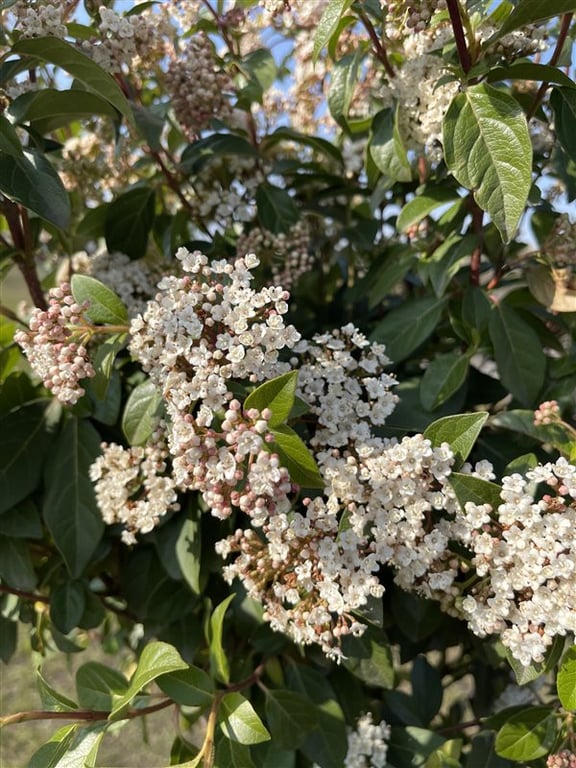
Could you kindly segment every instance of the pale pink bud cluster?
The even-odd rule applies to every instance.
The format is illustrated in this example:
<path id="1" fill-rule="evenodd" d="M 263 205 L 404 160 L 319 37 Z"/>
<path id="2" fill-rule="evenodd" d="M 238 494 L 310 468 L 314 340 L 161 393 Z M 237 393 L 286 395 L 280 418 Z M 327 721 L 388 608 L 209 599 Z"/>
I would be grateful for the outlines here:
<path id="1" fill-rule="evenodd" d="M 546 401 L 540 404 L 534 413 L 534 425 L 536 426 L 553 424 L 561 421 L 561 414 L 559 405 L 557 401 L 552 400 L 550 401 Z"/>
<path id="2" fill-rule="evenodd" d="M 295 225 L 286 233 L 275 234 L 259 227 L 255 227 L 245 234 L 241 235 L 236 244 L 236 250 L 239 256 L 251 252 L 257 252 L 263 262 L 270 268 L 274 284 L 290 288 L 297 283 L 298 279 L 313 267 L 315 259 L 312 249 L 310 228 L 307 222 L 301 221 Z"/>
<path id="3" fill-rule="evenodd" d="M 446 0 L 419 0 L 419 2 L 413 2 L 413 0 L 381 0 L 382 6 L 394 20 L 403 22 L 405 26 L 408 30 L 416 33 L 424 31 L 429 25 L 433 15 L 438 11 L 445 10 L 447 6 Z"/>
<path id="4" fill-rule="evenodd" d="M 570 750 L 566 749 L 549 755 L 546 762 L 546 768 L 576 768 L 576 755 Z"/>
<path id="5" fill-rule="evenodd" d="M 90 305 L 87 301 L 79 305 L 71 294 L 70 284 L 64 283 L 49 292 L 48 310 L 34 309 L 29 324 L 29 330 L 19 330 L 14 337 L 16 342 L 21 346 L 33 369 L 41 378 L 45 386 L 64 404 L 73 404 L 86 393 L 79 383 L 85 379 L 95 376 L 95 371 L 90 361 L 86 347 L 82 344 L 73 340 L 82 335 L 81 327 L 85 325 L 84 314 Z"/>
<path id="6" fill-rule="evenodd" d="M 191 134 L 195 134 L 204 129 L 209 127 L 213 118 L 224 120 L 229 117 L 232 111 L 228 96 L 233 90 L 232 80 L 217 63 L 212 43 L 206 35 L 199 35 L 189 41 L 185 55 L 179 58 L 173 58 L 168 67 L 165 77 L 166 88 L 171 97 L 173 110 L 180 125 Z"/>

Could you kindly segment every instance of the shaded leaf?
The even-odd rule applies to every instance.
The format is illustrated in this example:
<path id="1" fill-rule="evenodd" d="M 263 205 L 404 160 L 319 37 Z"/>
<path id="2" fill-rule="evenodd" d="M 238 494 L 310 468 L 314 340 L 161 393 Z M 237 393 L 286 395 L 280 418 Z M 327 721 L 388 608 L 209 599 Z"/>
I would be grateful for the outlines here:
<path id="1" fill-rule="evenodd" d="M 215 608 L 210 618 L 210 630 L 209 643 L 210 665 L 212 675 L 221 682 L 228 683 L 230 674 L 229 669 L 229 662 L 222 645 L 223 629 L 224 618 L 227 610 L 236 595 L 232 593 Z"/>
<path id="2" fill-rule="evenodd" d="M 259 219 L 263 227 L 274 234 L 287 233 L 299 220 L 299 210 L 290 194 L 285 190 L 265 182 L 259 186 L 256 192 L 256 202 Z"/>
<path id="3" fill-rule="evenodd" d="M 293 691 L 283 690 L 267 690 L 265 707 L 267 723 L 271 733 L 272 740 L 282 749 L 297 749 L 304 739 L 309 731 L 316 727 L 317 721 L 316 708 L 302 695 Z"/>
<path id="4" fill-rule="evenodd" d="M 76 688 L 79 705 L 83 708 L 104 711 L 112 710 L 115 699 L 125 694 L 129 684 L 124 675 L 118 671 L 98 662 L 91 661 L 82 665 L 76 672 Z"/>
<path id="5" fill-rule="evenodd" d="M 495 744 L 496 753 L 500 756 L 520 762 L 526 760 L 533 760 L 548 754 L 556 737 L 556 720 L 554 711 L 549 707 L 539 706 L 517 712 L 510 717 L 497 733 Z"/>
<path id="6" fill-rule="evenodd" d="M 444 403 L 464 384 L 468 372 L 469 358 L 458 351 L 437 356 L 427 368 L 421 382 L 420 397 L 423 407 L 428 410 L 434 410 Z"/>
<path id="7" fill-rule="evenodd" d="M 149 439 L 156 425 L 162 403 L 162 399 L 156 387 L 151 380 L 148 379 L 136 387 L 131 393 L 126 404 L 122 420 L 122 429 L 126 438 L 131 445 L 142 445 Z"/>
<path id="8" fill-rule="evenodd" d="M 53 623 L 60 632 L 67 634 L 79 624 L 85 608 L 86 601 L 84 589 L 81 582 L 70 580 L 55 586 L 52 590 L 50 600 L 50 616 Z"/>
<path id="9" fill-rule="evenodd" d="M 446 299 L 437 299 L 432 296 L 405 302 L 399 307 L 390 311 L 386 317 L 377 325 L 370 337 L 372 341 L 377 341 L 386 345 L 386 351 L 393 363 L 402 361 L 418 348 L 436 329 L 446 303 Z"/>
<path id="10" fill-rule="evenodd" d="M 133 189 L 119 196 L 108 205 L 106 210 L 105 231 L 106 244 L 110 253 L 117 251 L 125 254 L 134 260 L 145 255 L 148 239 L 155 218 L 155 190 L 144 185 Z"/>
<path id="11" fill-rule="evenodd" d="M 158 680 L 158 684 L 162 691 L 180 705 L 205 707 L 211 704 L 214 694 L 214 685 L 212 679 L 201 668 L 191 666 L 186 669 L 180 670 L 164 675 Z"/>
<path id="12" fill-rule="evenodd" d="M 564 656 L 557 676 L 557 685 L 558 695 L 565 710 L 576 710 L 576 646 L 572 645 L 568 650 Z"/>
<path id="13" fill-rule="evenodd" d="M 0 577 L 4 583 L 15 589 L 27 591 L 31 591 L 36 587 L 37 579 L 31 559 L 28 546 L 20 539 L 9 538 L 5 536 L 0 536 Z"/>

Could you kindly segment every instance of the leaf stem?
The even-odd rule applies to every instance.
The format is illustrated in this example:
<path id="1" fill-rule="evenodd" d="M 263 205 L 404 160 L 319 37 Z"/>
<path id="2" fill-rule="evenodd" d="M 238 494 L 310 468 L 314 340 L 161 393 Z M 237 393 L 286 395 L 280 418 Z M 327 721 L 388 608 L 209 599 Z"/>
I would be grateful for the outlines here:
<path id="1" fill-rule="evenodd" d="M 549 66 L 555 66 L 558 61 L 565 43 L 570 27 L 573 13 L 567 13 L 562 16 L 562 20 L 560 30 L 558 34 L 554 51 L 548 63 Z M 533 102 L 527 114 L 527 121 L 531 120 L 535 115 L 543 100 L 547 91 L 550 86 L 550 82 L 542 82 Z"/>
<path id="2" fill-rule="evenodd" d="M 358 15 L 369 35 L 373 45 L 376 56 L 383 65 L 386 72 L 390 78 L 395 78 L 395 72 L 389 61 L 386 50 L 381 41 L 370 19 L 364 11 L 359 11 Z"/>
<path id="3" fill-rule="evenodd" d="M 450 18 L 454 34 L 458 55 L 463 72 L 466 74 L 470 71 L 472 64 L 470 53 L 466 41 L 462 20 L 461 9 L 458 0 L 447 0 L 447 4 Z"/>

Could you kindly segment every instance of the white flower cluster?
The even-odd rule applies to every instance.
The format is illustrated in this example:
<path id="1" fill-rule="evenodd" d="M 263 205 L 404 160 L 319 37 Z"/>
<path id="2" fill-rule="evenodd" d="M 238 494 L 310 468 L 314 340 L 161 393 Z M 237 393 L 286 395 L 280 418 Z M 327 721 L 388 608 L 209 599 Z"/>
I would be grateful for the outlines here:
<path id="1" fill-rule="evenodd" d="M 285 326 L 282 316 L 287 312 L 289 294 L 280 287 L 270 287 L 255 291 L 250 285 L 253 278 L 251 271 L 260 262 L 252 253 L 231 264 L 224 260 L 211 262 L 200 252 L 189 253 L 185 248 L 180 248 L 175 256 L 180 262 L 184 277 L 166 276 L 159 283 L 156 299 L 149 302 L 146 311 L 132 321 L 130 350 L 160 389 L 168 404 L 169 413 L 173 422 L 191 413 L 197 402 L 202 401 L 195 419 L 201 427 L 210 426 L 215 412 L 223 408 L 233 397 L 226 384 L 230 378 L 255 382 L 272 378 L 288 370 L 289 366 L 279 362 L 278 355 L 282 348 L 291 348 L 301 338 L 293 326 Z"/>
<path id="2" fill-rule="evenodd" d="M 258 252 L 260 260 L 270 267 L 274 284 L 283 286 L 289 289 L 297 282 L 300 277 L 311 269 L 314 263 L 314 256 L 311 250 L 311 237 L 309 225 L 303 220 L 292 226 L 286 234 L 282 233 L 275 234 L 260 227 L 255 227 L 245 234 L 240 236 L 236 244 L 236 250 L 239 256 L 249 252 Z"/>
<path id="3" fill-rule="evenodd" d="M 375 724 L 370 712 L 358 718 L 355 730 L 347 729 L 348 749 L 343 768 L 386 768 L 387 762 L 388 744 L 391 728 L 385 721 Z"/>
<path id="4" fill-rule="evenodd" d="M 366 440 L 371 437 L 371 426 L 381 426 L 393 410 L 398 399 L 389 389 L 397 383 L 393 377 L 383 372 L 390 363 L 383 345 L 369 342 L 351 323 L 329 333 L 315 335 L 311 341 L 303 340 L 293 348 L 301 357 L 292 361 L 299 368 L 298 393 L 309 405 L 319 424 L 311 443 L 317 449 L 321 446 L 342 447 L 350 441 Z"/>
<path id="5" fill-rule="evenodd" d="M 498 634 L 502 642 L 523 665 L 542 661 L 554 637 L 576 632 L 576 467 L 561 458 L 554 463 L 548 463 L 527 472 L 525 477 L 516 474 L 503 478 L 501 495 L 503 503 L 493 512 L 488 505 L 466 504 L 465 514 L 458 522 L 457 538 L 473 553 L 472 565 L 480 579 L 470 595 L 464 598 L 461 607 L 471 629 L 476 635 Z M 542 483 L 554 492 L 534 501 L 533 486 Z"/>
<path id="6" fill-rule="evenodd" d="M 64 404 L 73 404 L 86 393 L 80 383 L 84 379 L 95 376 L 95 371 L 90 361 L 86 347 L 83 343 L 78 343 L 74 339 L 80 340 L 85 330 L 85 321 L 84 314 L 89 307 L 89 303 L 78 304 L 71 293 L 70 284 L 64 283 L 58 287 L 50 290 L 48 300 L 49 305 L 47 310 L 35 308 L 32 313 L 29 324 L 29 329 L 15 332 L 14 339 L 22 348 L 35 372 L 40 376 L 45 386 Z"/>
<path id="7" fill-rule="evenodd" d="M 190 40 L 184 56 L 171 59 L 165 77 L 165 86 L 172 99 L 172 106 L 177 119 L 183 129 L 194 135 L 203 129 L 208 128 L 213 118 L 224 120 L 229 117 L 232 112 L 228 96 L 233 90 L 232 80 L 228 75 L 217 63 L 212 43 L 206 35 L 200 34 Z"/>
<path id="8" fill-rule="evenodd" d="M 67 36 L 67 28 L 65 24 L 65 9 L 63 4 L 56 5 L 51 3 L 31 5 L 30 0 L 19 0 L 9 10 L 17 16 L 16 28 L 21 35 L 26 38 L 35 37 L 51 36 L 63 39 Z"/>
<path id="9" fill-rule="evenodd" d="M 90 467 L 90 478 L 95 484 L 96 499 L 105 523 L 123 525 L 122 540 L 127 544 L 136 544 L 136 533 L 149 533 L 167 512 L 178 510 L 177 495 L 178 487 L 167 466 L 168 452 L 165 439 L 165 427 L 161 424 L 144 447 L 136 446 L 125 448 L 116 444 L 102 444 L 103 453 Z"/>
<path id="10" fill-rule="evenodd" d="M 122 72 L 123 67 L 138 67 L 141 72 L 142 64 L 149 65 L 163 55 L 164 49 L 163 37 L 170 34 L 171 28 L 161 14 L 144 13 L 123 16 L 102 5 L 99 9 L 100 22 L 98 26 L 99 39 L 82 40 L 81 47 L 84 53 L 92 58 L 101 67 L 112 73 Z"/>
<path id="11" fill-rule="evenodd" d="M 255 196 L 258 188 L 265 179 L 265 175 L 257 161 L 251 157 L 228 157 L 216 157 L 203 165 L 193 183 L 195 196 L 190 201 L 199 221 L 209 220 L 225 231 L 232 228 L 240 222 L 250 222 L 255 218 L 256 212 Z M 247 249 L 238 255 L 256 251 L 255 249 Z"/>
<path id="12" fill-rule="evenodd" d="M 339 516 L 334 510 L 330 510 L 322 498 L 305 499 L 306 512 L 280 513 L 272 515 L 262 527 L 265 540 L 252 529 L 239 530 L 232 536 L 218 543 L 216 549 L 223 558 L 232 553 L 240 553 L 235 561 L 224 568 L 224 577 L 230 582 L 237 577 L 241 579 L 249 595 L 264 605 L 264 619 L 270 622 L 272 628 L 289 636 L 295 642 L 302 645 L 318 643 L 327 656 L 337 661 L 343 656 L 340 647 L 341 638 L 348 634 L 361 635 L 366 627 L 350 615 L 367 603 L 368 596 L 381 597 L 384 592 L 376 574 L 380 566 L 372 552 L 365 536 L 358 536 L 352 529 L 339 530 Z"/>

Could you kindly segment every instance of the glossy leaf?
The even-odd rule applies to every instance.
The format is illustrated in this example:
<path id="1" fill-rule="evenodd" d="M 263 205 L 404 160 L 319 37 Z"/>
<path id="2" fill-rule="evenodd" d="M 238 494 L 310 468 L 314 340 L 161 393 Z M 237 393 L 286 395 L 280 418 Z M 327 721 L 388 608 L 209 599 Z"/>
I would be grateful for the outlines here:
<path id="1" fill-rule="evenodd" d="M 204 581 L 204 575 L 201 568 L 202 562 L 202 522 L 201 513 L 198 509 L 193 516 L 189 516 L 184 522 L 179 533 L 175 549 L 177 561 L 183 576 L 194 593 L 200 594 Z"/>
<path id="2" fill-rule="evenodd" d="M 422 379 L 421 385 L 420 396 L 423 407 L 428 410 L 434 410 L 444 403 L 464 384 L 468 372 L 469 362 L 468 357 L 460 352 L 452 352 L 437 357 L 428 366 Z"/>
<path id="3" fill-rule="evenodd" d="M 43 708 L 50 711 L 59 712 L 71 712 L 78 709 L 77 704 L 72 700 L 54 689 L 45 679 L 39 668 L 36 671 L 36 684 Z"/>
<path id="4" fill-rule="evenodd" d="M 216 745 L 213 768 L 255 768 L 254 763 L 251 757 L 251 751 L 249 747 L 226 738 L 220 738 Z"/>
<path id="5" fill-rule="evenodd" d="M 96 661 L 89 661 L 82 665 L 76 672 L 76 688 L 78 701 L 81 707 L 101 711 L 111 711 L 115 700 L 126 693 L 129 683 L 123 674 L 112 668 Z"/>
<path id="6" fill-rule="evenodd" d="M 52 36 L 29 39 L 20 39 L 12 48 L 13 53 L 29 56 L 55 65 L 72 75 L 91 91 L 105 99 L 130 121 L 132 118 L 129 105 L 120 88 L 112 76 L 98 66 L 91 58 L 80 52 L 78 48 L 56 37 Z"/>
<path id="7" fill-rule="evenodd" d="M 287 690 L 267 690 L 266 695 L 265 710 L 267 723 L 271 733 L 272 740 L 282 749 L 297 749 L 305 738 L 308 732 L 317 726 L 317 715 L 316 708 L 301 694 Z"/>
<path id="8" fill-rule="evenodd" d="M 131 679 L 126 693 L 115 703 L 110 715 L 110 719 L 116 719 L 121 716 L 124 709 L 145 686 L 165 674 L 188 668 L 188 666 L 174 647 L 167 643 L 158 641 L 154 641 L 145 646 L 139 659 L 137 667 Z"/>
<path id="9" fill-rule="evenodd" d="M 22 156 L 23 154 L 23 149 L 20 140 L 16 131 L 12 124 L 8 121 L 4 115 L 0 114 L 0 152 L 17 157 Z"/>
<path id="10" fill-rule="evenodd" d="M 258 216 L 263 227 L 274 234 L 285 233 L 299 220 L 299 211 L 291 195 L 285 190 L 267 183 L 259 185 L 256 194 L 256 201 Z"/>
<path id="11" fill-rule="evenodd" d="M 218 721 L 224 735 L 231 740 L 246 745 L 255 744 L 269 740 L 270 735 L 248 700 L 238 692 L 226 694 L 222 697 L 218 714 Z"/>
<path id="12" fill-rule="evenodd" d="M 472 740 L 471 745 L 471 749 L 466 762 L 466 768 L 512 768 L 514 764 L 507 760 L 496 755 L 494 747 L 495 734 L 488 731 L 481 731 Z"/>
<path id="13" fill-rule="evenodd" d="M 89 468 L 100 453 L 100 436 L 88 422 L 71 418 L 65 424 L 53 447 L 45 467 L 45 492 L 43 508 L 43 515 L 54 541 L 62 556 L 71 575 L 76 578 L 81 574 L 97 547 L 104 531 L 104 525 L 100 511 L 97 506 L 92 482 L 89 478 Z"/>
<path id="14" fill-rule="evenodd" d="M 432 297 L 427 297 L 407 302 L 390 312 L 376 327 L 370 336 L 371 340 L 386 344 L 387 353 L 393 363 L 402 361 L 418 348 L 434 331 L 437 326 L 445 306 L 446 300 Z"/>
<path id="15" fill-rule="evenodd" d="M 4 583 L 15 589 L 26 591 L 31 591 L 36 587 L 37 579 L 31 559 L 29 549 L 23 541 L 16 539 L 0 536 L 0 577 Z"/>
<path id="16" fill-rule="evenodd" d="M 24 94 L 11 103 L 9 113 L 17 123 L 29 122 L 41 133 L 47 133 L 76 120 L 85 119 L 94 115 L 103 115 L 114 119 L 118 119 L 118 112 L 108 101 L 93 93 L 78 89 L 62 91 L 49 88 L 44 90 Z"/>
<path id="17" fill-rule="evenodd" d="M 19 408 L 0 419 L 0 432 L 2 436 L 0 443 L 0 513 L 8 510 L 32 493 L 37 487 L 41 479 L 44 459 L 52 439 L 47 427 L 46 418 L 46 403 L 32 402 Z"/>
<path id="18" fill-rule="evenodd" d="M 398 230 L 405 231 L 421 221 L 432 212 L 442 206 L 459 199 L 457 191 L 451 188 L 429 185 L 422 192 L 407 203 L 402 209 L 398 217 L 396 224 Z"/>
<path id="19" fill-rule="evenodd" d="M 473 192 L 477 204 L 488 213 L 498 228 L 504 241 L 508 242 L 514 235 L 524 211 L 532 181 L 532 148 L 525 115 L 517 101 L 507 94 L 489 85 L 479 84 L 470 87 L 455 97 L 446 114 L 443 125 L 444 150 L 446 163 L 458 182 Z"/>
<path id="20" fill-rule="evenodd" d="M 266 449 L 278 454 L 282 465 L 287 469 L 293 482 L 305 488 L 324 488 L 324 482 L 320 474 L 313 456 L 305 444 L 295 431 L 285 425 L 279 425 L 270 431 L 274 438 L 274 442 L 265 444 Z"/>
<path id="21" fill-rule="evenodd" d="M 464 509 L 466 503 L 470 502 L 477 505 L 488 504 L 495 510 L 499 507 L 502 502 L 500 486 L 478 477 L 468 474 L 454 472 L 449 476 L 449 481 L 461 507 Z"/>
<path id="22" fill-rule="evenodd" d="M 557 686 L 558 694 L 562 705 L 567 711 L 576 710 L 576 646 L 571 646 L 564 656 L 557 676 Z"/>
<path id="23" fill-rule="evenodd" d="M 10 199 L 20 203 L 40 217 L 62 229 L 66 229 L 70 223 L 71 210 L 68 194 L 58 175 L 48 160 L 37 149 L 25 149 L 19 157 L 0 151 L 0 192 Z"/>
<path id="24" fill-rule="evenodd" d="M 67 634 L 74 628 L 78 626 L 84 612 L 86 601 L 84 589 L 81 583 L 77 581 L 70 580 L 55 586 L 52 590 L 50 604 L 50 616 L 53 623 L 60 632 Z"/>
<path id="25" fill-rule="evenodd" d="M 336 29 L 341 18 L 346 11 L 352 4 L 353 0 L 329 0 L 319 21 L 316 30 L 313 47 L 313 60 L 317 60 L 319 55 L 323 49 L 327 45 Z"/>
<path id="26" fill-rule="evenodd" d="M 554 711 L 549 707 L 540 706 L 520 711 L 512 715 L 500 729 L 496 737 L 495 746 L 496 753 L 501 756 L 516 761 L 534 760 L 548 754 L 556 738 L 556 720 Z"/>
<path id="27" fill-rule="evenodd" d="M 535 331 L 518 313 L 515 309 L 505 304 L 501 304 L 494 308 L 490 319 L 489 330 L 499 374 L 503 385 L 526 407 L 535 403 L 544 383 L 546 368 L 546 358 L 542 349 L 542 345 Z"/>
<path id="28" fill-rule="evenodd" d="M 86 313 L 93 323 L 107 325 L 127 325 L 128 319 L 126 307 L 116 293 L 97 279 L 88 275 L 74 274 L 71 280 L 71 287 L 74 298 L 80 305 L 86 300 L 90 305 Z"/>
<path id="29" fill-rule="evenodd" d="M 214 610 L 210 618 L 210 633 L 209 640 L 210 666 L 212 675 L 221 682 L 228 683 L 230 678 L 229 663 L 228 659 L 224 651 L 222 642 L 224 618 L 227 610 L 235 595 L 231 594 L 220 603 Z"/>
<path id="30" fill-rule="evenodd" d="M 124 434 L 131 445 L 140 445 L 145 443 L 151 435 L 154 429 L 162 402 L 160 394 L 152 381 L 148 379 L 136 387 L 131 393 L 126 404 L 122 420 L 122 427 Z"/>
<path id="31" fill-rule="evenodd" d="M 347 54 L 334 64 L 331 70 L 331 75 L 330 84 L 327 96 L 328 107 L 334 120 L 340 124 L 345 124 L 354 91 L 357 81 L 357 76 L 360 59 L 359 51 L 355 54 Z"/>
<path id="32" fill-rule="evenodd" d="M 298 371 L 292 371 L 265 382 L 256 388 L 246 399 L 243 406 L 245 411 L 251 408 L 255 408 L 261 412 L 265 409 L 269 409 L 273 413 L 268 423 L 271 427 L 275 427 L 286 421 L 292 409 L 294 402 L 298 375 Z"/>
<path id="33" fill-rule="evenodd" d="M 443 443 L 448 443 L 455 456 L 458 463 L 464 462 L 468 456 L 480 432 L 488 417 L 485 411 L 472 414 L 460 414 L 444 417 L 433 422 L 424 432 L 424 437 L 428 438 L 434 446 L 439 446 Z"/>
<path id="34" fill-rule="evenodd" d="M 191 666 L 186 669 L 180 670 L 164 675 L 158 680 L 158 684 L 162 691 L 180 705 L 204 707 L 211 705 L 214 694 L 214 685 L 209 675 L 198 667 Z"/>
<path id="35" fill-rule="evenodd" d="M 34 753 L 26 768 L 58 768 L 60 761 L 65 756 L 73 741 L 75 734 L 79 727 L 76 723 L 59 728 L 54 735 Z"/>
<path id="36" fill-rule="evenodd" d="M 155 218 L 155 190 L 147 186 L 141 186 L 128 191 L 118 197 L 109 204 L 106 210 L 105 231 L 106 244 L 110 253 L 117 251 L 125 254 L 133 260 L 145 256 L 148 239 Z"/>
<path id="37" fill-rule="evenodd" d="M 513 63 L 509 66 L 501 67 L 496 67 L 490 70 L 486 77 L 486 82 L 496 82 L 506 80 L 531 80 L 557 84 L 571 88 L 575 87 L 576 83 L 572 80 L 560 69 L 549 65 L 533 62 L 522 61 Z"/>
<path id="38" fill-rule="evenodd" d="M 404 146 L 397 127 L 397 117 L 391 108 L 376 114 L 372 126 L 372 135 L 369 146 L 370 156 L 379 170 L 392 181 L 410 181 L 412 177 L 412 169 Z"/>

